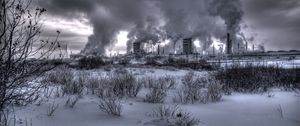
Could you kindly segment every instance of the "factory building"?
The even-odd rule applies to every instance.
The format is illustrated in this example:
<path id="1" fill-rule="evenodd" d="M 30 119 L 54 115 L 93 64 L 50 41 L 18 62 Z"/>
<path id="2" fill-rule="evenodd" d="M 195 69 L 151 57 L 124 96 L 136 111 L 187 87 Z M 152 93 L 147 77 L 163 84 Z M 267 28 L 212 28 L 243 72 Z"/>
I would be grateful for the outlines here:
<path id="1" fill-rule="evenodd" d="M 133 43 L 133 50 L 134 54 L 141 54 L 142 53 L 141 44 L 140 42 L 137 42 Z"/>
<path id="2" fill-rule="evenodd" d="M 192 38 L 185 38 L 187 39 L 183 39 L 183 54 L 192 54 L 193 52 L 193 45 Z"/>

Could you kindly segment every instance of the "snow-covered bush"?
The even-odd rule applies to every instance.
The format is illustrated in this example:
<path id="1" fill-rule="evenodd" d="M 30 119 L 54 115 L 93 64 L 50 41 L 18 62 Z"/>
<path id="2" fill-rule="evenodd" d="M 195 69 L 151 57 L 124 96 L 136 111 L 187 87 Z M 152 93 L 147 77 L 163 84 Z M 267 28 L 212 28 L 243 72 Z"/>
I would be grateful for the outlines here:
<path id="1" fill-rule="evenodd" d="M 223 91 L 222 90 L 222 86 L 219 81 L 212 77 L 210 78 L 209 79 L 209 83 L 207 87 L 207 100 L 211 102 L 216 102 L 221 100 Z"/>
<path id="2" fill-rule="evenodd" d="M 203 96 L 201 92 L 203 90 L 200 90 L 204 87 L 203 83 L 199 83 L 201 82 L 197 80 L 196 82 L 195 77 L 195 76 L 194 72 L 190 72 L 183 76 L 182 80 L 182 87 L 178 90 L 176 95 L 173 100 L 175 101 L 173 102 L 185 103 L 183 104 L 189 103 L 193 103 L 200 100 L 201 99 L 203 99 Z"/>
<path id="3" fill-rule="evenodd" d="M 67 107 L 74 108 L 74 107 L 79 100 L 79 97 L 77 96 L 75 97 L 69 97 L 66 102 L 65 105 Z"/>
<path id="4" fill-rule="evenodd" d="M 82 93 L 84 89 L 84 84 L 77 80 L 73 80 L 69 82 L 62 85 L 62 88 L 63 94 L 76 95 L 82 95 Z"/>
<path id="5" fill-rule="evenodd" d="M 155 117 L 158 117 L 160 119 L 168 119 L 170 117 L 175 117 L 176 115 L 176 113 L 177 115 L 179 110 L 180 112 L 180 110 L 179 106 L 175 105 L 177 106 L 171 106 L 159 105 L 159 108 L 158 106 L 155 110 L 154 108 L 152 115 Z"/>
<path id="6" fill-rule="evenodd" d="M 121 116 L 122 109 L 122 105 L 120 99 L 114 97 L 111 97 L 107 98 L 101 98 L 99 104 L 99 109 L 104 112 L 108 114 L 117 116 Z"/>
<path id="7" fill-rule="evenodd" d="M 97 78 L 92 79 L 89 81 L 89 85 L 88 87 L 95 91 L 95 94 L 101 98 L 104 98 L 108 96 L 115 96 L 120 98 L 127 97 L 136 97 L 142 87 L 142 84 L 135 78 L 133 74 L 129 73 L 126 69 L 125 71 L 122 70 L 117 72 L 115 71 L 107 76 L 102 77 L 95 79 Z"/>
<path id="8" fill-rule="evenodd" d="M 75 80 L 79 83 L 83 85 L 87 83 L 87 82 L 90 78 L 89 73 L 85 71 L 78 71 L 75 77 Z"/>
<path id="9" fill-rule="evenodd" d="M 87 87 L 88 91 L 89 91 L 94 95 L 100 86 L 101 82 L 102 82 L 101 79 L 100 79 L 97 77 L 88 77 L 86 81 L 85 86 Z"/>
<path id="10" fill-rule="evenodd" d="M 198 77 L 192 72 L 188 72 L 182 79 L 182 84 L 180 89 L 176 91 L 178 92 L 177 93 L 173 99 L 174 102 L 183 103 L 185 104 L 190 103 L 200 102 L 204 103 L 209 102 L 215 102 L 220 100 L 222 96 L 222 92 L 220 83 L 218 83 L 218 81 L 210 76 L 206 77 Z"/>
<path id="11" fill-rule="evenodd" d="M 150 91 L 146 96 L 145 100 L 146 102 L 155 103 L 163 103 L 165 98 L 167 95 L 168 88 L 164 81 L 154 80 L 156 81 L 150 81 L 152 82 L 148 84 L 151 85 L 150 90 Z"/>
<path id="12" fill-rule="evenodd" d="M 163 76 L 165 77 L 161 77 L 157 80 L 163 82 L 166 86 L 168 89 L 173 89 L 177 87 L 175 87 L 176 85 L 176 81 L 174 77 L 170 76 Z"/>
<path id="13" fill-rule="evenodd" d="M 59 105 L 60 104 L 55 104 L 55 102 L 51 103 L 53 104 L 49 104 L 47 111 L 47 116 L 53 116 L 55 111 L 58 109 Z"/>
<path id="14" fill-rule="evenodd" d="M 141 84 L 146 88 L 152 88 L 154 83 L 155 83 L 156 79 L 155 77 L 147 76 L 148 77 L 144 77 L 139 79 L 139 83 Z"/>
<path id="15" fill-rule="evenodd" d="M 60 84 L 64 84 L 69 83 L 74 79 L 74 75 L 71 69 L 70 69 L 65 66 L 61 66 L 63 67 L 58 67 L 58 68 L 45 74 L 45 79 L 44 81 L 49 83 Z"/>
<path id="16" fill-rule="evenodd" d="M 167 106 L 161 105 L 153 111 L 153 116 L 159 118 L 160 121 L 164 121 L 165 125 L 172 126 L 197 126 L 200 122 L 200 120 L 193 117 L 192 118 L 192 114 L 188 112 L 184 112 L 180 107 L 176 106 Z"/>
<path id="17" fill-rule="evenodd" d="M 238 64 L 232 66 L 225 69 L 220 70 L 216 73 L 215 77 L 224 85 L 223 88 L 226 92 L 226 93 L 230 94 L 233 89 L 233 91 L 242 92 L 267 92 L 269 88 L 276 87 L 284 87 L 285 89 L 289 89 L 300 88 L 299 84 L 300 82 L 299 75 L 300 77 L 300 69 L 287 69 L 281 68 L 277 66 L 267 66 L 259 65 L 247 64 L 244 66 Z"/>
<path id="18" fill-rule="evenodd" d="M 97 83 L 99 83 L 98 87 L 95 89 L 95 93 L 98 97 L 103 98 L 113 95 L 114 95 L 112 91 L 111 92 L 113 85 L 109 85 L 111 80 L 110 81 L 109 77 L 102 77 L 98 79 Z"/>
<path id="19" fill-rule="evenodd" d="M 127 72 L 121 72 L 119 73 L 115 73 L 109 77 L 109 82 L 108 80 L 110 87 L 111 85 L 111 90 L 115 96 L 122 97 L 126 96 L 131 97 L 136 97 L 142 86 L 138 83 L 137 82 L 136 78 L 131 73 Z"/>
<path id="20" fill-rule="evenodd" d="M 147 76 L 149 77 L 144 77 L 139 79 L 141 84 L 144 85 L 145 88 L 152 88 L 156 86 L 156 81 L 160 81 L 164 83 L 165 83 L 165 87 L 169 89 L 174 89 L 176 86 L 176 81 L 174 77 L 170 76 L 164 76 L 157 79 L 158 78 L 154 77 L 149 76 L 151 77 Z"/>

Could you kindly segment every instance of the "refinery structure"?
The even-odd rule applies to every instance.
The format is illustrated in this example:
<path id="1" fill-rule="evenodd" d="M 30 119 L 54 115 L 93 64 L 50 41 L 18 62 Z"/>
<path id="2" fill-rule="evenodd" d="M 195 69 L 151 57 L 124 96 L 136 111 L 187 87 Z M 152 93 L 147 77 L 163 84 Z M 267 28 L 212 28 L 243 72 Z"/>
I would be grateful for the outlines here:
<path id="1" fill-rule="evenodd" d="M 267 58 L 272 59 L 280 59 L 282 58 L 287 59 L 291 59 L 300 58 L 300 51 L 298 50 L 288 50 L 270 51 L 266 51 L 265 52 L 264 47 L 257 46 L 253 44 L 249 49 L 248 45 L 250 45 L 246 42 L 242 45 L 239 43 L 235 43 L 232 38 L 232 34 L 228 33 L 226 35 L 226 41 L 221 43 L 225 46 L 220 49 L 219 50 L 214 47 L 210 47 L 207 49 L 205 49 L 205 52 L 197 51 L 194 43 L 193 38 L 186 38 L 182 39 L 181 43 L 178 43 L 179 51 L 175 52 L 166 52 L 164 47 L 159 44 L 155 45 L 154 49 L 151 50 L 153 51 L 148 52 L 144 49 L 150 48 L 148 47 L 143 47 L 145 43 L 141 42 L 137 42 L 133 43 L 133 50 L 132 52 L 125 55 L 126 56 L 135 56 L 136 58 L 140 58 L 150 56 L 174 56 L 186 58 L 194 58 L 198 60 L 216 60 L 216 59 L 220 60 L 243 59 L 263 59 Z"/>

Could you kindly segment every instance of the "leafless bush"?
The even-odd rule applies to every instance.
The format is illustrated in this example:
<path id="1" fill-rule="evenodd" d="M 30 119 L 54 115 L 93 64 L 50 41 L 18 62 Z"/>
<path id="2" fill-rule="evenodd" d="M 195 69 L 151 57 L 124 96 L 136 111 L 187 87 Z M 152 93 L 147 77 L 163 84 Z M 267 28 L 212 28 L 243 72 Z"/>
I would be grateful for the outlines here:
<path id="1" fill-rule="evenodd" d="M 109 97 L 113 95 L 114 95 L 112 91 L 111 92 L 113 85 L 109 85 L 111 80 L 110 81 L 109 77 L 103 77 L 98 80 L 99 85 L 100 86 L 95 89 L 95 93 L 98 97 L 102 98 Z"/>
<path id="2" fill-rule="evenodd" d="M 44 101 L 44 99 L 42 98 L 38 100 L 36 104 L 37 106 L 41 106 Z"/>
<path id="3" fill-rule="evenodd" d="M 66 102 L 65 105 L 66 106 L 71 107 L 69 108 L 74 108 L 74 107 L 79 100 L 79 97 L 77 96 L 75 97 L 69 97 Z"/>
<path id="4" fill-rule="evenodd" d="M 78 95 L 82 95 L 82 93 L 84 89 L 84 84 L 79 82 L 78 80 L 73 80 L 73 81 L 66 83 L 63 85 L 62 86 L 63 95 L 64 94 Z"/>
<path id="5" fill-rule="evenodd" d="M 205 87 L 204 86 L 201 82 L 201 80 L 196 80 L 195 78 L 195 74 L 193 72 L 189 72 L 183 77 L 181 81 L 182 81 L 182 87 L 177 92 L 177 96 L 175 96 L 174 101 L 187 104 L 185 103 L 193 103 L 200 100 L 203 97 L 201 88 Z"/>
<path id="6" fill-rule="evenodd" d="M 62 84 L 62 85 L 67 83 L 71 83 L 69 82 L 73 81 L 74 77 L 72 70 L 64 66 L 63 66 L 61 67 L 60 67 L 54 70 L 47 73 L 46 72 L 45 78 L 44 76 L 46 82 L 48 82 L 58 84 Z"/>
<path id="7" fill-rule="evenodd" d="M 198 77 L 192 72 L 190 72 L 182 78 L 182 86 L 178 91 L 177 89 L 177 93 L 173 100 L 174 102 L 185 103 L 183 104 L 199 102 L 205 103 L 208 102 L 215 102 L 220 100 L 222 96 L 222 93 L 221 86 L 216 79 L 210 77 Z"/>
<path id="8" fill-rule="evenodd" d="M 160 106 L 153 110 L 153 114 L 151 114 L 155 117 L 157 117 L 161 119 L 168 119 L 170 117 L 175 117 L 178 113 L 179 110 L 180 112 L 180 107 L 176 105 L 177 106 L 168 106 L 160 105 Z"/>
<path id="9" fill-rule="evenodd" d="M 53 116 L 55 111 L 58 109 L 59 105 L 60 104 L 55 104 L 55 102 L 51 103 L 53 104 L 49 104 L 47 111 L 47 115 L 49 116 Z"/>
<path id="10" fill-rule="evenodd" d="M 87 79 L 87 88 L 92 91 L 93 94 L 95 94 L 101 98 L 109 97 L 111 96 L 115 96 L 120 98 L 125 97 L 136 97 L 142 87 L 142 84 L 135 78 L 133 74 L 132 74 L 127 71 L 125 73 L 124 71 L 119 73 L 116 72 L 112 73 L 107 76 L 96 78 L 95 77 Z M 119 74 L 122 73 L 124 74 Z"/>
<path id="11" fill-rule="evenodd" d="M 83 85 L 86 84 L 89 78 L 89 73 L 84 71 L 79 71 L 77 74 L 76 79 L 78 82 L 79 83 Z"/>
<path id="12" fill-rule="evenodd" d="M 88 90 L 90 90 L 93 95 L 95 94 L 96 90 L 100 87 L 101 81 L 98 77 L 90 77 L 87 79 L 86 86 Z"/>
<path id="13" fill-rule="evenodd" d="M 219 81 L 214 78 L 209 78 L 209 83 L 207 89 L 207 97 L 208 101 L 215 102 L 220 101 L 222 97 L 222 87 Z"/>
<path id="14" fill-rule="evenodd" d="M 292 69 L 288 69 L 282 68 L 278 66 L 267 66 L 261 65 L 247 64 L 243 66 L 239 64 L 238 64 L 227 68 L 219 70 L 215 75 L 216 79 L 218 79 L 223 85 L 224 83 L 223 89 L 227 92 L 225 93 L 229 94 L 232 92 L 230 91 L 244 92 L 249 92 L 253 93 L 262 92 L 267 92 L 269 88 L 276 87 L 282 87 L 288 90 L 300 89 L 299 82 L 300 84 L 300 78 L 299 80 L 300 73 L 300 69 L 298 68 Z"/>
<path id="15" fill-rule="evenodd" d="M 11 125 L 15 126 L 16 122 L 16 119 L 14 114 L 12 118 L 10 114 L 12 113 L 10 111 L 6 109 L 7 110 L 4 110 L 0 111 L 0 126 L 11 126 Z"/>
<path id="16" fill-rule="evenodd" d="M 283 113 L 283 111 L 281 105 L 279 103 L 279 106 L 277 110 L 279 113 L 282 120 L 284 118 Z"/>
<path id="17" fill-rule="evenodd" d="M 123 97 L 125 96 L 132 97 L 136 97 L 141 88 L 141 85 L 138 83 L 137 82 L 136 78 L 130 73 L 118 74 L 120 73 L 115 73 L 112 75 L 110 75 L 109 80 L 108 82 L 111 87 L 111 92 L 112 90 L 113 94 L 119 97 Z"/>
<path id="18" fill-rule="evenodd" d="M 200 122 L 200 120 L 193 117 L 192 116 L 189 112 L 184 112 L 180 107 L 176 106 L 164 106 L 162 105 L 153 111 L 153 115 L 161 120 L 165 121 L 167 124 L 165 125 L 174 126 L 195 126 L 199 124 Z"/>
<path id="19" fill-rule="evenodd" d="M 176 81 L 174 77 L 170 76 L 164 76 L 166 77 L 162 77 L 157 80 L 160 81 L 164 83 L 168 89 L 174 89 L 176 85 Z"/>
<path id="20" fill-rule="evenodd" d="M 155 86 L 153 86 L 155 83 L 156 79 L 157 78 L 148 76 L 146 77 L 140 78 L 140 83 L 146 88 L 152 88 Z"/>
<path id="21" fill-rule="evenodd" d="M 104 112 L 108 114 L 117 116 L 121 116 L 122 109 L 122 105 L 120 99 L 112 97 L 108 98 L 101 98 L 99 105 L 99 109 Z"/>
<path id="22" fill-rule="evenodd" d="M 150 91 L 146 96 L 145 100 L 146 102 L 155 103 L 163 103 L 165 98 L 167 95 L 168 88 L 167 87 L 163 81 L 156 80 L 154 81 L 150 81 L 152 82 L 148 84 L 151 85 Z"/>

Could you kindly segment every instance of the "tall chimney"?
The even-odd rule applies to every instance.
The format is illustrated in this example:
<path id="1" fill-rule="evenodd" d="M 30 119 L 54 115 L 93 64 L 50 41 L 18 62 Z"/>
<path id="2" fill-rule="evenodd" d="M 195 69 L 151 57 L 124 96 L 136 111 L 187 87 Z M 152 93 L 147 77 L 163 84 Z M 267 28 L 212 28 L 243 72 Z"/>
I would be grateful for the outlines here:
<path id="1" fill-rule="evenodd" d="M 158 45 L 157 52 L 158 55 L 160 55 L 160 45 Z"/>
<path id="2" fill-rule="evenodd" d="M 232 40 L 230 38 L 230 33 L 227 33 L 227 54 L 232 54 Z"/>
<path id="3" fill-rule="evenodd" d="M 246 47 L 245 51 L 248 51 L 248 42 L 246 42 Z"/>

